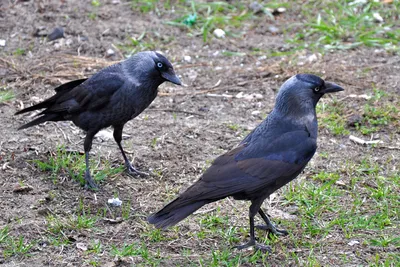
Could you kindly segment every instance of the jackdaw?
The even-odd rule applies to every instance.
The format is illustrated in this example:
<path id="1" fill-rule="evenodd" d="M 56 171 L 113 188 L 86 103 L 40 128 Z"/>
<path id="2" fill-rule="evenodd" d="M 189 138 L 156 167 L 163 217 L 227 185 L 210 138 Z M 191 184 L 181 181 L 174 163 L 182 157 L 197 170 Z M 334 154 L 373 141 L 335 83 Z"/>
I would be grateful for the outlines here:
<path id="1" fill-rule="evenodd" d="M 149 216 L 148 221 L 158 228 L 166 228 L 176 224 L 206 204 L 231 196 L 237 200 L 247 200 L 252 202 L 249 209 L 250 231 L 250 241 L 235 248 L 241 249 L 253 246 L 264 251 L 271 251 L 270 247 L 255 242 L 254 217 L 258 213 L 266 224 L 257 227 L 279 235 L 287 234 L 286 230 L 280 230 L 275 227 L 261 208 L 262 203 L 269 195 L 295 178 L 301 173 L 316 151 L 317 145 L 317 135 L 318 127 L 315 107 L 320 98 L 326 93 L 338 92 L 344 90 L 339 86 L 330 82 L 326 82 L 319 77 L 311 74 L 299 74 L 292 77 L 284 83 L 277 94 L 275 107 L 268 117 L 245 138 L 237 147 L 217 158 L 205 172 L 201 178 L 175 199 L 159 211 Z"/>
<path id="2" fill-rule="evenodd" d="M 71 121 L 86 132 L 84 146 L 86 166 L 85 177 L 85 188 L 98 188 L 90 174 L 89 165 L 89 154 L 94 136 L 103 128 L 113 126 L 114 130 L 113 136 L 123 156 L 128 172 L 142 175 L 146 174 L 135 169 L 128 159 L 121 145 L 123 127 L 125 123 L 139 115 L 143 110 L 147 108 L 157 95 L 159 85 L 166 81 L 181 85 L 180 80 L 176 75 L 171 64 L 166 57 L 156 52 L 147 51 L 138 53 L 123 61 L 103 69 L 89 78 L 72 81 L 55 88 L 56 94 L 40 103 L 17 112 L 19 114 L 41 109 L 46 109 L 37 115 L 36 119 L 20 127 L 19 130 L 27 128 L 48 121 Z"/>

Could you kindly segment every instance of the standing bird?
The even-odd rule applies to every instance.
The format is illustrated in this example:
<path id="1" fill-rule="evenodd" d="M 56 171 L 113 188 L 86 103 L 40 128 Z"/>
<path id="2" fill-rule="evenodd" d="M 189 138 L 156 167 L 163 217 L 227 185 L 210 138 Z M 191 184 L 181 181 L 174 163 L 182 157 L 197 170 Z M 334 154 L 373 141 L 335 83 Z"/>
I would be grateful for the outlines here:
<path id="1" fill-rule="evenodd" d="M 320 98 L 326 93 L 342 91 L 341 87 L 333 83 L 327 82 L 317 76 L 309 74 L 299 74 L 292 77 L 283 84 L 277 96 L 275 107 L 268 117 L 245 138 L 237 147 L 217 158 L 205 172 L 202 177 L 174 200 L 168 204 L 162 209 L 148 218 L 149 222 L 159 228 L 166 228 L 176 224 L 204 205 L 231 196 L 237 200 L 247 200 L 252 202 L 249 209 L 250 231 L 250 241 L 235 248 L 241 249 L 253 246 L 264 251 L 271 251 L 270 247 L 255 242 L 254 217 L 258 213 L 266 224 L 257 227 L 279 235 L 287 234 L 286 230 L 280 230 L 275 227 L 261 208 L 262 203 L 269 195 L 295 178 L 301 173 L 316 151 L 318 126 L 315 107 Z"/>
<path id="2" fill-rule="evenodd" d="M 90 175 L 89 162 L 89 154 L 94 136 L 103 128 L 113 126 L 114 130 L 113 136 L 123 156 L 128 172 L 142 175 L 146 174 L 135 169 L 128 159 L 121 145 L 123 127 L 125 123 L 139 115 L 143 110 L 147 108 L 157 95 L 159 85 L 166 81 L 181 85 L 180 80 L 176 75 L 170 62 L 161 54 L 151 51 L 136 53 L 126 60 L 103 69 L 89 78 L 72 81 L 55 88 L 56 94 L 40 103 L 17 112 L 15 115 L 41 109 L 46 109 L 37 115 L 36 119 L 22 126 L 18 130 L 24 129 L 48 121 L 71 121 L 86 132 L 84 146 L 86 167 L 85 176 L 85 187 L 95 189 L 98 187 Z"/>

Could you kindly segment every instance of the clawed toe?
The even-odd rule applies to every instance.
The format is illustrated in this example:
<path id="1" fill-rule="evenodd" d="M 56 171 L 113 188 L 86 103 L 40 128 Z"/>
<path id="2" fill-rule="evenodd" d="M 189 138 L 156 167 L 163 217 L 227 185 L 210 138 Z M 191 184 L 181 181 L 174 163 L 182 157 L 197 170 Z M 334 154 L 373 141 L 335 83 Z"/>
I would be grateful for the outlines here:
<path id="1" fill-rule="evenodd" d="M 264 225 L 256 225 L 255 227 L 258 229 L 268 231 L 276 235 L 283 236 L 288 235 L 288 233 L 287 231 L 283 229 L 279 229 L 274 226 Z"/>
<path id="2" fill-rule="evenodd" d="M 85 189 L 92 190 L 98 190 L 98 186 L 94 181 L 92 177 L 91 178 L 90 174 L 86 173 L 84 178 L 85 180 Z"/>
<path id="3" fill-rule="evenodd" d="M 255 250 L 258 250 L 264 253 L 272 253 L 272 248 L 269 246 L 262 244 L 256 243 L 254 247 Z"/>
<path id="4" fill-rule="evenodd" d="M 272 251 L 271 247 L 266 245 L 257 243 L 254 241 L 249 241 L 248 243 L 241 245 L 235 246 L 236 249 L 241 250 L 246 248 L 253 247 L 255 251 L 256 250 L 262 251 L 263 253 L 267 253 L 267 252 L 271 253 Z"/>
<path id="5" fill-rule="evenodd" d="M 242 245 L 238 245 L 233 247 L 237 249 L 240 250 L 250 247 L 255 246 L 256 242 L 254 240 L 250 240 L 249 242 Z"/>
<path id="6" fill-rule="evenodd" d="M 129 174 L 134 175 L 145 176 L 149 176 L 149 174 L 145 172 L 142 172 L 136 169 L 130 164 L 127 166 L 127 170 Z"/>

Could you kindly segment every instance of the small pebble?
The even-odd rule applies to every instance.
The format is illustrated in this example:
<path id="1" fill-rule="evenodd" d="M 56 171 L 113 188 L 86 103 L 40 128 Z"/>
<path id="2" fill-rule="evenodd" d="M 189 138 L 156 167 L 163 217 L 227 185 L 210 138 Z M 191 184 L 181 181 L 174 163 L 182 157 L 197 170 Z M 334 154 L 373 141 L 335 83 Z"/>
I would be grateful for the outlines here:
<path id="1" fill-rule="evenodd" d="M 351 240 L 348 244 L 349 246 L 353 246 L 359 244 L 360 242 L 356 240 Z"/>
<path id="2" fill-rule="evenodd" d="M 373 13 L 373 15 L 375 22 L 380 23 L 384 22 L 384 20 L 379 13 Z"/>
<path id="3" fill-rule="evenodd" d="M 225 31 L 221 29 L 218 28 L 214 30 L 213 33 L 217 38 L 224 38 L 225 36 Z"/>
<path id="4" fill-rule="evenodd" d="M 286 8 L 284 7 L 280 7 L 275 10 L 279 13 L 283 13 L 286 12 Z"/>
<path id="5" fill-rule="evenodd" d="M 272 25 L 270 26 L 268 26 L 268 31 L 274 34 L 279 33 L 280 32 L 279 28 L 276 27 Z"/>
<path id="6" fill-rule="evenodd" d="M 184 56 L 184 61 L 189 62 L 191 62 L 191 56 Z"/>
<path id="7" fill-rule="evenodd" d="M 115 55 L 115 51 L 114 50 L 110 48 L 110 50 L 109 48 L 106 52 L 107 57 L 109 57 Z"/>
<path id="8" fill-rule="evenodd" d="M 64 38 L 64 29 L 62 27 L 58 27 L 54 29 L 47 37 L 48 40 L 51 41 L 62 38 Z"/>
<path id="9" fill-rule="evenodd" d="M 0 39 L 0 46 L 4 47 L 6 44 L 6 40 L 2 39 Z"/>
<path id="10" fill-rule="evenodd" d="M 317 61 L 318 57 L 318 55 L 317 54 L 314 54 L 310 55 L 307 59 L 307 61 L 311 63 L 312 62 Z"/>
<path id="11" fill-rule="evenodd" d="M 121 206 L 122 202 L 119 198 L 111 198 L 113 199 L 108 199 L 108 204 L 111 206 L 117 207 Z"/>
<path id="12" fill-rule="evenodd" d="M 84 41 L 88 41 L 88 37 L 86 36 L 79 36 L 78 40 L 79 38 L 79 41 L 83 42 Z"/>
<path id="13" fill-rule="evenodd" d="M 65 43 L 67 45 L 65 46 L 70 46 L 73 42 L 73 40 L 71 39 L 67 39 Z"/>

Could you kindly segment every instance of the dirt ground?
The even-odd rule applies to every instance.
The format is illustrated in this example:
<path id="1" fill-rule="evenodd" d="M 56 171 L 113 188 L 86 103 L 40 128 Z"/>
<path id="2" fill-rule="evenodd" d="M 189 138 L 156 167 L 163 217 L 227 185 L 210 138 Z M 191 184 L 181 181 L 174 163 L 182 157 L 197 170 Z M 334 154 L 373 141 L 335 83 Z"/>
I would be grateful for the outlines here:
<path id="1" fill-rule="evenodd" d="M 90 266 L 121 266 L 133 264 L 169 266 L 212 265 L 213 251 L 227 249 L 235 245 L 225 243 L 225 239 L 214 236 L 199 239 L 195 236 L 201 229 L 197 215 L 187 219 L 170 231 L 156 233 L 162 236 L 156 242 L 146 233 L 154 233 L 154 228 L 146 223 L 146 217 L 155 211 L 198 178 L 210 161 L 223 152 L 232 148 L 269 113 L 274 104 L 274 98 L 280 85 L 294 73 L 313 72 L 344 87 L 346 91 L 337 95 L 336 100 L 344 102 L 346 117 L 359 113 L 365 100 L 347 96 L 369 94 L 376 88 L 400 96 L 400 57 L 375 48 L 362 48 L 325 54 L 310 62 L 305 59 L 313 53 L 300 52 L 287 56 L 262 58 L 250 54 L 255 48 L 266 50 L 282 50 L 286 47 L 284 34 L 268 32 L 268 20 L 245 24 L 241 27 L 247 33 L 241 38 L 213 39 L 205 44 L 200 37 L 190 36 L 185 29 L 169 26 L 164 23 L 170 14 L 156 15 L 132 9 L 127 1 L 103 1 L 101 6 L 95 7 L 88 1 L 0 1 L 0 39 L 6 39 L 6 45 L 0 48 L 0 86 L 15 93 L 15 99 L 0 104 L 0 193 L 0 229 L 9 228 L 11 236 L 24 238 L 24 243 L 35 242 L 29 253 L 6 256 L 0 252 L 0 266 Z M 119 45 L 129 45 L 131 36 L 137 38 L 146 31 L 145 40 L 167 56 L 187 87 L 165 84 L 160 87 L 160 94 L 148 109 L 125 126 L 123 144 L 136 167 L 153 174 L 148 178 L 135 178 L 122 171 L 104 178 L 97 192 L 86 191 L 66 172 L 60 172 L 55 180 L 50 178 L 51 173 L 39 169 L 33 160 L 46 161 L 62 144 L 69 151 L 82 152 L 84 133 L 70 123 L 50 123 L 18 132 L 17 127 L 30 120 L 30 116 L 14 116 L 14 112 L 53 95 L 53 87 L 70 80 L 88 76 L 106 65 L 123 59 L 124 52 Z M 400 147 L 399 123 L 387 127 L 374 137 L 385 141 L 385 147 L 375 149 L 350 142 L 348 135 L 334 135 L 323 126 L 320 131 L 318 152 L 299 180 L 304 179 L 321 170 L 328 170 L 342 166 L 344 162 L 370 156 L 379 164 L 386 165 L 389 159 L 393 170 L 399 169 Z M 274 220 L 293 221 L 288 230 L 293 232 L 292 238 L 280 237 L 274 244 L 274 253 L 262 260 L 255 260 L 254 264 L 262 265 L 264 260 L 271 266 L 313 265 L 306 262 L 310 251 L 293 245 L 292 239 L 302 235 L 300 219 L 291 213 L 292 206 L 282 205 L 281 192 L 277 192 L 275 199 L 264 203 Z M 335 232 L 331 240 L 312 253 L 323 266 L 340 266 L 344 254 L 349 260 L 347 266 L 367 265 L 366 258 L 372 258 L 381 253 L 399 253 L 399 247 L 349 247 L 343 233 Z M 94 173 L 108 163 L 114 168 L 124 163 L 108 128 L 105 134 L 95 139 L 92 154 Z M 248 231 L 247 203 L 225 200 L 204 207 L 200 215 L 217 211 L 220 217 L 228 216 L 229 225 L 237 225 Z M 98 217 L 93 228 L 65 228 L 62 232 L 67 242 L 57 245 L 50 239 L 53 235 L 49 227 L 51 216 L 67 220 L 83 213 Z M 135 256 L 119 257 L 111 255 L 112 248 L 132 243 L 144 245 L 157 262 L 150 262 L 143 253 Z M 35 31 L 49 32 L 58 25 L 65 29 L 65 38 L 50 42 L 35 36 Z M 289 10 L 273 23 L 280 29 L 297 19 Z M 128 211 L 107 206 L 107 200 L 117 195 L 127 206 Z M 78 244 L 89 246 L 95 242 L 103 244 L 98 253 L 89 253 Z M 252 251 L 239 252 L 231 248 L 231 257 L 250 257 Z M 246 52 L 246 56 L 225 56 L 222 51 Z M 31 191 L 15 192 L 20 185 L 31 186 Z M 127 212 L 128 216 L 116 224 L 108 220 L 123 217 Z M 246 231 L 238 236 L 239 243 L 248 237 Z M 254 96 L 250 99 L 236 97 L 238 93 Z M 330 103 L 333 99 L 326 97 L 323 102 Z M 88 18 L 94 11 L 96 20 Z M 191 56 L 191 61 L 184 60 L 184 56 Z M 111 48 L 116 54 L 106 54 Z M 242 265 L 252 265 L 251 260 Z M 343 181 L 350 178 L 343 174 Z M 182 251 L 191 251 L 189 256 Z M 398 104 L 398 98 L 392 102 Z"/>

